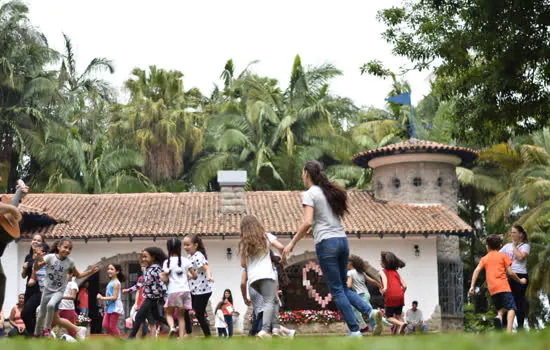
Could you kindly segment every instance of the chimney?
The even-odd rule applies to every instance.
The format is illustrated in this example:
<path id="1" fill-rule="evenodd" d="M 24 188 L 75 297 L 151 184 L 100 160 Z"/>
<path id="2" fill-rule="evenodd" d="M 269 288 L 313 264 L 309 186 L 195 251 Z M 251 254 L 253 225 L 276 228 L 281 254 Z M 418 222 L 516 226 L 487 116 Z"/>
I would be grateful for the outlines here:
<path id="1" fill-rule="evenodd" d="M 247 181 L 247 171 L 218 171 L 217 178 L 219 184 L 221 188 L 220 198 L 221 200 L 221 214 L 241 214 L 246 212 L 246 206 L 245 191 L 244 187 Z"/>

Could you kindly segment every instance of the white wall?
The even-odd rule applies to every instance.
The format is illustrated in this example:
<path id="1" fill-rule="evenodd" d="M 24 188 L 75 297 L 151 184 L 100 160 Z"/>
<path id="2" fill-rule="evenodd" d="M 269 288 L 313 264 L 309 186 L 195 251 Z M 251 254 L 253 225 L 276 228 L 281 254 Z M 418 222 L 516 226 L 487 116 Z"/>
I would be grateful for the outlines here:
<path id="1" fill-rule="evenodd" d="M 351 252 L 362 257 L 367 260 L 375 267 L 379 268 L 380 251 L 389 250 L 405 261 L 407 265 L 400 273 L 409 286 L 405 295 L 406 309 L 413 300 L 418 300 L 426 318 L 430 316 L 438 303 L 437 263 L 435 237 L 426 238 L 422 237 L 396 238 L 392 237 L 378 238 L 370 237 L 360 239 L 350 238 Z M 216 240 L 204 240 L 209 260 L 215 281 L 213 295 L 211 299 L 213 304 L 217 303 L 221 298 L 224 289 L 228 288 L 232 290 L 234 297 L 235 307 L 243 316 L 247 309 L 240 295 L 240 286 L 241 272 L 237 239 Z M 87 243 L 75 240 L 71 257 L 75 260 L 78 270 L 83 271 L 90 265 L 97 263 L 103 258 L 109 258 L 118 254 L 137 252 L 148 246 L 158 246 L 165 249 L 165 241 L 137 240 L 130 242 L 126 240 L 114 240 L 110 242 L 104 241 L 91 241 Z M 8 287 L 6 293 L 5 309 L 10 308 L 16 303 L 18 291 L 24 291 L 25 281 L 18 276 L 31 242 L 22 242 L 16 245 L 12 243 L 5 252 L 2 261 L 8 277 Z M 314 245 L 311 239 L 299 242 L 293 254 L 297 255 L 309 251 L 314 251 Z M 227 248 L 231 248 L 233 252 L 232 260 L 228 260 L 226 254 Z M 420 248 L 420 256 L 416 257 L 413 250 L 416 243 Z M 289 239 L 282 239 L 282 243 L 287 243 Z"/>

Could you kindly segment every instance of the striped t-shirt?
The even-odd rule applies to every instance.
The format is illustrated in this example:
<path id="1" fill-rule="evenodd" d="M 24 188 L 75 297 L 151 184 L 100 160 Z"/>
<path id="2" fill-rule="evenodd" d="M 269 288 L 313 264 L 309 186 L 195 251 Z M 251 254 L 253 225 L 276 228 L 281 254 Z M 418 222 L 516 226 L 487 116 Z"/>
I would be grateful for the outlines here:
<path id="1" fill-rule="evenodd" d="M 44 266 L 37 271 L 36 272 L 37 281 L 40 289 L 40 292 L 43 292 L 44 288 L 44 283 L 46 276 L 46 267 Z"/>

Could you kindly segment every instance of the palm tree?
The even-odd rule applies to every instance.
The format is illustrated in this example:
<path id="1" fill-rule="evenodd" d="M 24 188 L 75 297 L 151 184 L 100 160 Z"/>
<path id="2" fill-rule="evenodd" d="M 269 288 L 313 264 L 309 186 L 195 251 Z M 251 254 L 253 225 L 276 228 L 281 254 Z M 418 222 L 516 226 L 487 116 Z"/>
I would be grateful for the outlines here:
<path id="1" fill-rule="evenodd" d="M 50 192 L 93 193 L 120 192 L 142 192 L 155 190 L 154 186 L 139 170 L 143 165 L 143 160 L 139 152 L 122 148 L 114 148 L 109 145 L 107 137 L 103 135 L 97 137 L 94 143 L 90 143 L 82 138 L 76 127 L 68 129 L 61 123 L 49 123 L 44 133 L 35 133 L 33 145 L 38 148 L 32 150 L 41 166 L 42 172 L 34 176 L 34 187 Z"/>
<path id="2" fill-rule="evenodd" d="M 86 68 L 83 73 L 79 74 L 76 69 L 76 62 L 71 39 L 65 34 L 63 34 L 65 45 L 65 51 L 62 57 L 58 80 L 61 88 L 65 93 L 80 96 L 86 95 L 88 93 L 100 95 L 103 99 L 109 99 L 112 94 L 111 88 L 107 82 L 94 76 L 95 73 L 102 72 L 108 72 L 112 75 L 115 71 L 112 61 L 105 58 L 96 58 L 92 59 Z"/>
<path id="3" fill-rule="evenodd" d="M 205 116 L 201 110 L 200 101 L 197 90 L 193 89 L 186 93 L 183 88 L 183 73 L 176 71 L 167 71 L 151 66 L 148 72 L 137 68 L 132 71 L 133 77 L 125 83 L 131 94 L 130 102 L 123 113 L 123 117 L 118 119 L 116 126 L 120 132 L 125 132 L 119 135 L 135 139 L 145 159 L 144 168 L 144 173 L 156 184 L 179 179 L 183 174 L 185 161 L 192 162 L 202 148 L 203 128 Z"/>
<path id="4" fill-rule="evenodd" d="M 264 78 L 251 73 L 248 68 L 234 80 L 232 73 L 233 65 L 231 60 L 226 64 L 222 77 L 226 82 L 225 93 L 227 99 L 219 108 L 218 113 L 208 121 L 208 126 L 205 141 L 205 149 L 210 153 L 198 161 L 193 170 L 193 184 L 201 188 L 207 188 L 216 175 L 218 170 L 227 169 L 246 169 L 251 177 L 251 186 L 256 189 L 282 189 L 285 185 L 273 162 L 274 153 L 269 142 L 274 128 L 279 122 L 278 114 L 282 103 L 281 93 L 276 80 Z"/>
<path id="5" fill-rule="evenodd" d="M 56 53 L 48 47 L 45 37 L 32 26 L 28 19 L 28 7 L 20 1 L 11 1 L 0 5 L 0 169 L 4 169 L 3 176 L 10 187 L 14 187 L 15 181 L 18 177 L 17 165 L 21 163 L 26 146 L 23 134 L 24 130 L 33 130 L 50 117 L 44 109 L 55 94 L 55 87 L 52 74 L 43 70 L 46 65 L 56 58 Z"/>

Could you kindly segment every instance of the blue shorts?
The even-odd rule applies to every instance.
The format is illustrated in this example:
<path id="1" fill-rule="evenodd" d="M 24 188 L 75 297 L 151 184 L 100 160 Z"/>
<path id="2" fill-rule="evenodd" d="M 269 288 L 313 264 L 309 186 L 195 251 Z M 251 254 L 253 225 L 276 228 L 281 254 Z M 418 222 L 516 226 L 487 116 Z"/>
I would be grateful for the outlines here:
<path id="1" fill-rule="evenodd" d="M 497 310 L 503 309 L 512 310 L 516 310 L 516 307 L 513 295 L 511 292 L 503 292 L 492 295 L 491 297 L 494 305 Z"/>

